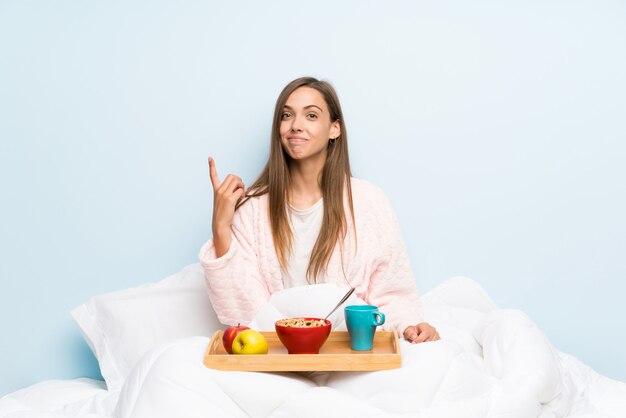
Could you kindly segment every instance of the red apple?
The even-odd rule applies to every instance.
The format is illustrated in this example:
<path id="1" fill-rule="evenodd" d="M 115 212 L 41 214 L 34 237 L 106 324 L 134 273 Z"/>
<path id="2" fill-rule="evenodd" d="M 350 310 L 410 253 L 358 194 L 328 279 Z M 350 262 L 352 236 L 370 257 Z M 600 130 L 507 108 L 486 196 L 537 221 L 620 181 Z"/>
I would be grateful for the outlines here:
<path id="1" fill-rule="evenodd" d="M 242 331 L 249 329 L 249 327 L 238 324 L 235 326 L 230 326 L 224 331 L 222 340 L 225 349 L 229 354 L 233 354 L 232 347 L 233 342 L 236 336 Z"/>

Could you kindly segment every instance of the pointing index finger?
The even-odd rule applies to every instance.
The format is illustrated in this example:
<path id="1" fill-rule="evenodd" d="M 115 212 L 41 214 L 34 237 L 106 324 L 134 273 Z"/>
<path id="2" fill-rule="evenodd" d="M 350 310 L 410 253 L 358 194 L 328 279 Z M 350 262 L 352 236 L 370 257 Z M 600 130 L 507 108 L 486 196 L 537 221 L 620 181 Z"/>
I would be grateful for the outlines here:
<path id="1" fill-rule="evenodd" d="M 215 163 L 212 157 L 208 157 L 209 169 L 209 173 L 211 182 L 215 190 L 219 187 L 221 183 L 219 179 L 215 165 Z"/>

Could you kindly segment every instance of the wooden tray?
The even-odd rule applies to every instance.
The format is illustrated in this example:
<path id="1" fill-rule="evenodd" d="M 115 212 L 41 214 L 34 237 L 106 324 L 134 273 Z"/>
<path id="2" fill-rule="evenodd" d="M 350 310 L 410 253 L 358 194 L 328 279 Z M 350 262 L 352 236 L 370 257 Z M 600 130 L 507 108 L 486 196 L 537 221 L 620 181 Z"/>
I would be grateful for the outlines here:
<path id="1" fill-rule="evenodd" d="M 261 332 L 268 341 L 269 351 L 267 355 L 231 355 L 226 352 L 222 343 L 223 331 L 219 330 L 215 332 L 211 339 L 205 355 L 204 363 L 206 367 L 221 370 L 250 371 L 368 371 L 394 369 L 401 367 L 401 356 L 397 332 L 379 331 L 375 333 L 373 351 L 351 351 L 348 331 L 332 331 L 319 354 L 288 354 L 275 332 Z"/>

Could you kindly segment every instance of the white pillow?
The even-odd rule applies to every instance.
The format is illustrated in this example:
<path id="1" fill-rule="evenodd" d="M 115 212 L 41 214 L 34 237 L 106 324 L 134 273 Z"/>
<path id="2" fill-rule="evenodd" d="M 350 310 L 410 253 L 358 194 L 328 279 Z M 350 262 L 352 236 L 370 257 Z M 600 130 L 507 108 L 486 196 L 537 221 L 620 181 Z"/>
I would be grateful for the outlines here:
<path id="1" fill-rule="evenodd" d="M 146 352 L 154 347 L 179 338 L 199 335 L 210 336 L 218 329 L 222 328 L 211 305 L 206 289 L 202 267 L 197 263 L 185 267 L 179 272 L 160 281 L 125 290 L 96 296 L 71 311 L 85 339 L 97 358 L 101 372 L 109 390 L 116 390 L 121 388 L 126 378 L 135 365 Z"/>

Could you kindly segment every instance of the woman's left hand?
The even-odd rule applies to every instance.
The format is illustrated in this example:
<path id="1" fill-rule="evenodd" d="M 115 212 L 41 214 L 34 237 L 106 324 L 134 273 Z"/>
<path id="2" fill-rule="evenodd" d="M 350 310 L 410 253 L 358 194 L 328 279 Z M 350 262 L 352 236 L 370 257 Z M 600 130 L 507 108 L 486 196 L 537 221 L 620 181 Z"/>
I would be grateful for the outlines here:
<path id="1" fill-rule="evenodd" d="M 403 335 L 406 340 L 414 344 L 419 343 L 439 340 L 440 336 L 435 328 L 426 322 L 422 322 L 414 326 L 408 326 L 404 331 Z"/>

